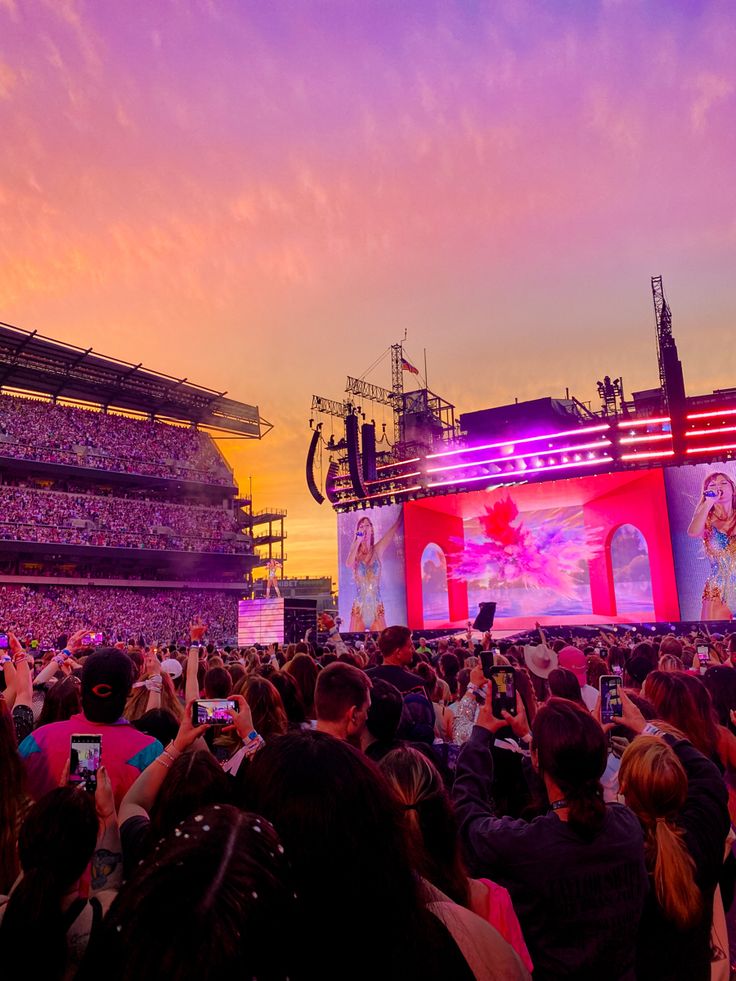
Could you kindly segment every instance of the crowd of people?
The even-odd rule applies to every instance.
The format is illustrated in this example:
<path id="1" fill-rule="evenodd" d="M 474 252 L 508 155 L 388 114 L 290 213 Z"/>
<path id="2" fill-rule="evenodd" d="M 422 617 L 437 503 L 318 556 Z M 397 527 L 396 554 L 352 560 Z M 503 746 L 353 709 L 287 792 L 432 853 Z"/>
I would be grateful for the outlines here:
<path id="1" fill-rule="evenodd" d="M 206 435 L 194 429 L 21 397 L 0 395 L 0 456 L 102 470 L 225 485 L 232 485 L 233 477 L 211 439 Z"/>
<path id="2" fill-rule="evenodd" d="M 1 657 L 4 692 L 0 718 L 0 940 L 8 973 L 22 970 L 32 949 L 34 970 L 43 978 L 129 978 L 226 976 L 261 978 L 435 978 L 696 981 L 729 977 L 736 913 L 732 823 L 736 818 L 736 636 L 600 633 L 594 644 L 538 631 L 531 643 L 494 642 L 490 635 L 415 640 L 406 627 L 392 626 L 348 644 L 334 628 L 327 641 L 240 649 L 208 640 L 215 634 L 196 616 L 185 645 L 150 642 L 89 645 L 92 622 L 38 658 L 11 633 Z M 515 698 L 498 712 L 489 680 L 497 668 L 512 673 Z M 624 686 L 610 722 L 602 716 L 599 694 L 614 675 Z"/>
<path id="3" fill-rule="evenodd" d="M 6 540 L 108 547 L 205 552 L 224 554 L 247 553 L 252 548 L 250 539 L 241 533 L 232 510 L 219 506 L 210 507 L 190 504 L 178 504 L 96 494 L 76 494 L 3 484 L 0 488 L 0 538 Z"/>
<path id="4" fill-rule="evenodd" d="M 210 634 L 222 643 L 234 643 L 237 635 L 237 593 L 225 590 L 145 588 L 88 587 L 53 585 L 16 587 L 0 585 L 0 613 L 3 629 L 12 631 L 35 649 L 43 650 L 55 647 L 60 636 L 90 624 L 112 642 L 142 637 L 149 641 L 167 645 L 185 643 L 188 638 L 188 624 L 194 616 L 201 613 L 209 625 Z"/>

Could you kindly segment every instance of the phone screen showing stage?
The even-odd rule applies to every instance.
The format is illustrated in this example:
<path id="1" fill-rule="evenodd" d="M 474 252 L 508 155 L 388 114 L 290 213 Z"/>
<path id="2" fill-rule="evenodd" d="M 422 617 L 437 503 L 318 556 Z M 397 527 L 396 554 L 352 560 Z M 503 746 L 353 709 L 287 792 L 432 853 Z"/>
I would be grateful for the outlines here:
<path id="1" fill-rule="evenodd" d="M 505 666 L 492 667 L 490 673 L 492 701 L 492 712 L 495 717 L 502 718 L 504 711 L 512 715 L 516 715 L 516 700 L 515 677 L 513 668 Z"/>
<path id="2" fill-rule="evenodd" d="M 97 786 L 97 772 L 101 763 L 101 736 L 97 735 L 80 735 L 71 736 L 69 784 L 83 786 L 87 791 L 94 792 Z"/>
<path id="3" fill-rule="evenodd" d="M 607 724 L 613 722 L 614 718 L 622 716 L 623 704 L 621 696 L 622 684 L 622 679 L 618 676 L 602 676 L 600 680 L 600 689 L 601 719 L 602 723 Z"/>
<path id="4" fill-rule="evenodd" d="M 193 705 L 193 725 L 225 725 L 232 724 L 233 720 L 228 710 L 236 710 L 236 702 L 231 699 L 204 699 L 196 701 Z"/>

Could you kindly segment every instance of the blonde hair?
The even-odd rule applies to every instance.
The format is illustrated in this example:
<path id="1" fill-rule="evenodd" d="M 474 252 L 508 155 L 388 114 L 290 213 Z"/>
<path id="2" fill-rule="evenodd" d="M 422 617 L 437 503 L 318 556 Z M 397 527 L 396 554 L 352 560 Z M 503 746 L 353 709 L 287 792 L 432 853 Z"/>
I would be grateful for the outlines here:
<path id="1" fill-rule="evenodd" d="M 675 817 L 686 801 L 688 790 L 687 775 L 678 757 L 666 743 L 654 736 L 640 736 L 624 751 L 619 772 L 619 785 L 628 805 L 638 817 L 644 829 L 647 866 L 652 876 L 656 898 L 666 917 L 681 929 L 690 928 L 698 922 L 704 911 L 703 898 L 695 879 L 695 863 L 685 844 L 682 830 L 675 824 Z"/>
<path id="2" fill-rule="evenodd" d="M 133 688 L 127 700 L 123 714 L 124 718 L 131 722 L 138 720 L 146 713 L 149 693 L 145 687 Z M 177 696 L 170 676 L 166 672 L 162 673 L 161 708 L 167 710 L 180 722 L 184 713 L 183 708 Z"/>
<path id="3" fill-rule="evenodd" d="M 406 816 L 404 827 L 410 859 L 416 871 L 457 903 L 470 908 L 469 884 L 461 853 L 457 824 L 449 797 L 440 774 L 435 765 L 421 752 L 411 746 L 402 746 L 393 750 L 382 759 L 379 766 Z"/>
<path id="4" fill-rule="evenodd" d="M 682 659 L 676 655 L 668 653 L 664 653 L 659 659 L 658 666 L 658 670 L 672 672 L 683 672 L 685 669 Z"/>

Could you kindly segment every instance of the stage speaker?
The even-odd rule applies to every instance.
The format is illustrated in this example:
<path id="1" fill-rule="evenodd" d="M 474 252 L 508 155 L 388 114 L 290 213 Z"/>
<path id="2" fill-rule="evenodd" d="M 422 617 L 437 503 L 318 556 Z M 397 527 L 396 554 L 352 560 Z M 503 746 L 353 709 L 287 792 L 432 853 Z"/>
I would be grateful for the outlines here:
<path id="1" fill-rule="evenodd" d="M 325 493 L 330 503 L 335 504 L 339 497 L 336 483 L 339 472 L 339 468 L 337 463 L 333 461 L 329 465 L 325 480 Z"/>
<path id="2" fill-rule="evenodd" d="M 377 481 L 376 451 L 375 423 L 364 423 L 361 428 L 362 458 L 362 466 L 363 478 L 366 483 Z"/>
<path id="3" fill-rule="evenodd" d="M 479 605 L 479 611 L 472 626 L 474 630 L 478 630 L 484 632 L 490 630 L 494 623 L 496 607 L 496 602 L 481 602 Z"/>
<path id="4" fill-rule="evenodd" d="M 322 504 L 325 499 L 318 488 L 314 476 L 314 462 L 316 451 L 321 436 L 322 422 L 315 427 L 307 455 L 306 468 L 306 479 L 309 491 L 318 504 Z"/>
<path id="5" fill-rule="evenodd" d="M 364 499 L 367 495 L 367 491 L 363 483 L 360 460 L 360 454 L 358 438 L 358 417 L 354 413 L 345 417 L 345 424 L 349 471 L 352 486 L 356 497 Z"/>
<path id="6" fill-rule="evenodd" d="M 312 635 L 316 635 L 317 623 L 316 600 L 286 598 L 284 608 L 284 643 L 296 643 L 304 639 L 308 629 L 312 630 Z"/>

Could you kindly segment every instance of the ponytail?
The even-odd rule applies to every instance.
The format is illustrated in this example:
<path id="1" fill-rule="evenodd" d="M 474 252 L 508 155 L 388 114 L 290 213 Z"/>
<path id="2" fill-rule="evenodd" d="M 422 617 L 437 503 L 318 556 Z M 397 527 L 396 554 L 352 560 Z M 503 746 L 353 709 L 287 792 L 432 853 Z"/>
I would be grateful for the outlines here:
<path id="1" fill-rule="evenodd" d="M 565 792 L 569 807 L 568 812 L 568 824 L 577 834 L 586 839 L 592 839 L 601 829 L 605 819 L 606 810 L 600 781 L 591 779 L 576 787 L 561 788 Z"/>
<path id="2" fill-rule="evenodd" d="M 619 785 L 628 805 L 638 817 L 645 831 L 645 852 L 648 871 L 652 877 L 656 899 L 664 915 L 681 930 L 695 925 L 705 912 L 703 898 L 695 879 L 695 863 L 687 848 L 682 831 L 676 826 L 675 817 L 685 804 L 688 794 L 688 782 L 685 770 L 677 755 L 667 743 L 652 736 L 638 736 L 623 754 L 619 771 Z"/>
<path id="3" fill-rule="evenodd" d="M 647 852 L 654 856 L 653 871 L 654 886 L 657 899 L 668 919 L 681 929 L 692 928 L 703 914 L 703 897 L 695 879 L 695 863 L 685 844 L 682 831 L 663 818 L 657 818 L 653 828 L 647 829 Z"/>

